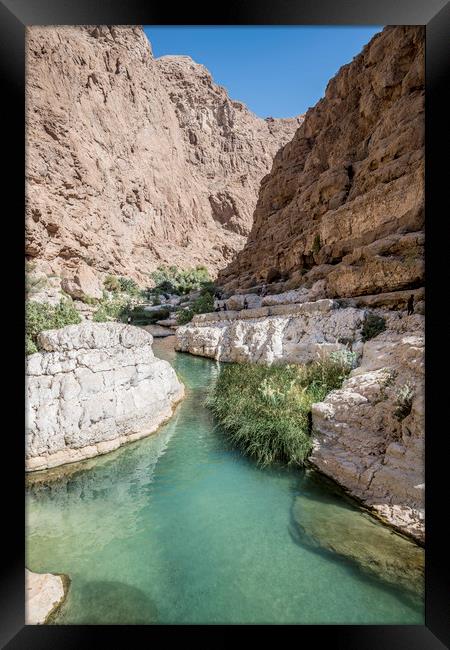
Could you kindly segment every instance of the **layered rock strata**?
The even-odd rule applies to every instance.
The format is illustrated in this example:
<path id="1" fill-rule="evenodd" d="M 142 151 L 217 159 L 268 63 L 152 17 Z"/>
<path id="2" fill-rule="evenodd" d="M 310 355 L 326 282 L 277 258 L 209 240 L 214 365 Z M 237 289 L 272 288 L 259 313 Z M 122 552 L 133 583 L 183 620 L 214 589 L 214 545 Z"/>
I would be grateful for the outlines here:
<path id="1" fill-rule="evenodd" d="M 45 624 L 49 618 L 61 605 L 66 597 L 69 586 L 69 580 L 66 576 L 47 573 L 35 573 L 25 568 L 25 624 L 32 625 Z"/>
<path id="2" fill-rule="evenodd" d="M 82 324 L 41 332 L 39 342 L 43 351 L 28 356 L 26 364 L 27 413 L 26 422 L 26 470 L 45 469 L 106 453 L 130 441 L 136 440 L 153 432 L 171 416 L 174 405 L 183 397 L 184 389 L 169 363 L 155 357 L 152 350 L 152 335 L 138 328 L 117 323 L 95 323 L 86 321 Z"/>
<path id="3" fill-rule="evenodd" d="M 360 365 L 354 369 L 340 390 L 332 391 L 323 402 L 314 404 L 312 410 L 314 447 L 310 459 L 312 464 L 346 488 L 379 516 L 401 531 L 420 541 L 424 542 L 424 495 L 425 487 L 424 464 L 424 353 L 423 316 L 418 315 L 402 318 L 393 315 L 389 323 L 389 329 L 364 344 Z"/>
<path id="4" fill-rule="evenodd" d="M 353 308 L 339 309 L 337 302 L 330 300 L 321 300 L 316 302 L 291 305 L 285 304 L 238 311 L 219 312 L 194 316 L 190 324 L 178 327 L 176 331 L 176 346 L 177 350 L 228 362 L 253 362 L 270 364 L 274 362 L 305 363 L 336 350 L 345 349 L 350 342 L 357 355 L 362 346 L 361 337 L 361 330 L 366 314 L 364 310 Z"/>
<path id="5" fill-rule="evenodd" d="M 252 229 L 245 247 L 219 276 L 219 281 L 226 291 L 235 291 L 264 282 L 284 281 L 285 288 L 310 287 L 319 281 L 323 282 L 324 297 L 345 297 L 388 292 L 420 287 L 424 282 L 423 248 L 424 242 L 424 28 L 419 26 L 386 27 L 372 39 L 352 62 L 343 66 L 329 82 L 323 99 L 306 113 L 305 119 L 291 141 L 277 153 L 271 172 L 262 181 Z"/>
<path id="6" fill-rule="evenodd" d="M 230 99 L 225 89 L 215 83 L 207 69 L 185 56 L 154 58 L 148 41 L 141 27 L 53 26 L 27 28 L 26 51 L 27 86 L 26 91 L 26 255 L 48 274 L 59 273 L 75 292 L 87 287 L 95 298 L 100 290 L 92 275 L 111 273 L 133 277 L 140 282 L 148 282 L 148 273 L 160 264 L 174 264 L 184 268 L 204 263 L 213 273 L 244 245 L 251 223 L 261 178 L 270 170 L 275 152 L 290 140 L 303 119 L 259 119 L 240 102 Z"/>

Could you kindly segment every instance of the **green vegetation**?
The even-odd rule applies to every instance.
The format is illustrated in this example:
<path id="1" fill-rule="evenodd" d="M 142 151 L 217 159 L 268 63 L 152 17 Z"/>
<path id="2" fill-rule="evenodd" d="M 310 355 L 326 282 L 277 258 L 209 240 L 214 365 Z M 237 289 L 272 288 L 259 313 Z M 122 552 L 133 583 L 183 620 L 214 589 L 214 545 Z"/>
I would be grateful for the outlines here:
<path id="1" fill-rule="evenodd" d="M 375 337 L 379 334 L 386 329 L 386 323 L 384 318 L 375 314 L 369 314 L 365 320 L 361 331 L 362 335 L 362 339 L 364 342 L 369 340 Z"/>
<path id="2" fill-rule="evenodd" d="M 57 329 L 67 325 L 80 323 L 81 319 L 71 300 L 62 299 L 57 306 L 29 301 L 26 304 L 25 332 L 26 336 L 25 342 L 26 354 L 31 354 L 39 350 L 38 340 L 38 336 L 42 331 L 52 329 Z"/>
<path id="3" fill-rule="evenodd" d="M 132 279 L 121 276 L 118 279 L 120 287 L 120 291 L 127 294 L 131 296 L 142 297 L 143 293 L 137 283 Z"/>
<path id="4" fill-rule="evenodd" d="M 43 289 L 47 287 L 48 283 L 46 277 L 40 277 L 26 276 L 25 283 L 25 291 L 26 295 L 32 295 L 37 293 Z"/>
<path id="5" fill-rule="evenodd" d="M 120 290 L 120 285 L 119 278 L 116 276 L 108 274 L 105 279 L 104 282 L 104 286 L 106 290 L 111 292 L 114 293 L 118 293 Z"/>
<path id="6" fill-rule="evenodd" d="M 283 365 L 229 364 L 222 369 L 215 385 L 208 396 L 207 403 L 234 443 L 263 466 L 278 460 L 293 464 L 303 464 L 311 451 L 311 407 L 314 402 L 322 401 L 331 390 L 338 389 L 353 367 L 355 358 L 351 352 L 344 351 L 331 354 L 328 358 L 306 365 Z"/>
<path id="7" fill-rule="evenodd" d="M 398 421 L 401 421 L 409 415 L 411 411 L 414 394 L 413 387 L 409 383 L 405 383 L 397 390 L 395 405 L 396 403 L 396 408 L 394 412 L 394 415 Z"/>
<path id="8" fill-rule="evenodd" d="M 98 302 L 98 308 L 93 314 L 92 318 L 94 322 L 102 322 L 115 321 L 126 322 L 131 308 L 128 296 L 121 296 L 120 294 L 111 299 L 105 297 Z"/>
<path id="9" fill-rule="evenodd" d="M 131 321 L 133 325 L 144 325 L 153 324 L 159 320 L 163 320 L 169 318 L 170 314 L 169 309 L 162 307 L 161 309 L 152 311 L 147 311 L 142 307 L 137 306 L 130 310 Z"/>
<path id="10" fill-rule="evenodd" d="M 123 276 L 115 276 L 108 274 L 104 281 L 104 286 L 106 290 L 115 294 L 126 294 L 131 297 L 143 298 L 146 296 L 146 292 L 140 289 L 140 288 L 136 282 L 130 278 L 127 278 Z"/>
<path id="11" fill-rule="evenodd" d="M 163 292 L 180 295 L 188 294 L 191 291 L 200 289 L 206 285 L 212 285 L 208 270 L 203 266 L 199 266 L 190 269 L 182 270 L 174 266 L 161 267 L 149 274 L 155 283 L 155 290 L 159 292 Z"/>
<path id="12" fill-rule="evenodd" d="M 214 299 L 213 294 L 206 290 L 202 292 L 199 298 L 194 301 L 191 306 L 187 307 L 188 308 L 178 310 L 176 314 L 178 323 L 182 325 L 190 322 L 195 314 L 212 312 L 214 309 Z"/>
<path id="13" fill-rule="evenodd" d="M 321 247 L 320 235 L 317 233 L 314 238 L 312 247 L 312 251 L 313 253 L 317 253 L 320 251 Z"/>

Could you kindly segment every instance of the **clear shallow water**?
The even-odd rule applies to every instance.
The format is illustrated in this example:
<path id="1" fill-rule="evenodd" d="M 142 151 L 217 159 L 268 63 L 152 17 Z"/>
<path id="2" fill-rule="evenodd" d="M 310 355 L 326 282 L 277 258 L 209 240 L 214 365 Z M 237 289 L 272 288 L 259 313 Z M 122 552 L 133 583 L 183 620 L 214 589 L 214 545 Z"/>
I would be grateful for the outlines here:
<path id="1" fill-rule="evenodd" d="M 68 574 L 72 581 L 67 600 L 55 619 L 55 624 L 163 623 L 345 623 L 424 624 L 423 603 L 364 573 L 338 556 L 309 548 L 293 532 L 292 506 L 295 498 L 329 497 L 328 485 L 312 482 L 305 472 L 280 467 L 262 470 L 229 446 L 202 402 L 220 367 L 212 361 L 174 352 L 168 339 L 154 342 L 155 354 L 171 361 L 187 389 L 187 395 L 168 424 L 158 434 L 129 445 L 106 456 L 81 464 L 76 472 L 70 466 L 57 481 L 32 487 L 27 493 L 27 566 L 33 570 Z"/>

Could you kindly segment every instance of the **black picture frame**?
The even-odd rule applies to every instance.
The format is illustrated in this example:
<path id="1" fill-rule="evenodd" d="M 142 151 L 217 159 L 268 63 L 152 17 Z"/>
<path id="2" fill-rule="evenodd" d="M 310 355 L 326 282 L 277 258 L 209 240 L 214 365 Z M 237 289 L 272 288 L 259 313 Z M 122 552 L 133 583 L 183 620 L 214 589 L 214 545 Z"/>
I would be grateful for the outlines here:
<path id="1" fill-rule="evenodd" d="M 25 25 L 87 24 L 270 25 L 306 24 L 381 25 L 426 25 L 426 275 L 427 293 L 425 326 L 426 331 L 426 614 L 424 626 L 383 626 L 329 625 L 301 626 L 302 630 L 292 630 L 298 643 L 327 644 L 331 647 L 344 650 L 378 649 L 433 650 L 449 646 L 450 632 L 447 537 L 445 533 L 447 507 L 439 501 L 446 495 L 447 475 L 445 466 L 448 432 L 438 419 L 448 399 L 445 382 L 433 381 L 433 371 L 445 365 L 447 318 L 441 310 L 448 265 L 448 239 L 442 231 L 449 214 L 445 207 L 448 203 L 448 103 L 444 103 L 444 90 L 448 88 L 448 70 L 450 66 L 450 4 L 445 0 L 358 0 L 323 0 L 319 2 L 295 0 L 231 0 L 225 4 L 175 4 L 129 0 L 0 0 L 0 63 L 6 92 L 2 93 L 3 133 L 10 137 L 10 146 L 4 145 L 3 158 L 7 162 L 2 190 L 11 199 L 8 214 L 3 213 L 4 241 L 13 253 L 7 272 L 16 280 L 23 277 L 24 205 L 24 91 L 25 87 L 24 48 Z M 23 461 L 24 444 L 22 422 L 15 417 L 12 424 L 4 428 L 3 470 L 10 470 L 4 491 L 3 568 L 1 583 L 0 638 L 1 645 L 10 649 L 81 648 L 107 644 L 114 648 L 153 641 L 161 628 L 166 641 L 174 630 L 186 635 L 211 628 L 210 632 L 226 640 L 235 626 L 24 626 L 24 569 L 25 563 Z M 18 411 L 23 404 L 23 366 L 17 361 L 23 350 L 24 331 L 21 297 L 14 312 L 8 298 L 8 351 L 11 355 L 4 405 L 5 411 L 19 397 Z M 279 634 L 279 626 L 265 626 L 264 635 Z M 13 368 L 18 382 L 8 381 Z"/>

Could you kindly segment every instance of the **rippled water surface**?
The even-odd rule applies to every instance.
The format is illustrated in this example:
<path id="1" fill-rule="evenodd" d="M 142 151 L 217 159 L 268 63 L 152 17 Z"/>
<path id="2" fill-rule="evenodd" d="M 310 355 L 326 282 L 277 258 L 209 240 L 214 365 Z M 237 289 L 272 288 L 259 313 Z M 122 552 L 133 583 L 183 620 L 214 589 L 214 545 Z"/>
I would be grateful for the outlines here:
<path id="1" fill-rule="evenodd" d="M 261 470 L 231 447 L 203 404 L 207 390 L 219 372 L 219 365 L 209 360 L 173 352 L 171 339 L 154 341 L 155 354 L 170 361 L 187 387 L 187 398 L 178 406 L 174 417 L 158 433 L 100 458 L 61 470 L 58 480 L 34 484 L 27 492 L 27 566 L 33 570 L 68 574 L 71 579 L 70 595 L 53 622 L 57 624 L 150 623 L 424 623 L 423 599 L 360 569 L 357 564 L 308 540 L 309 528 L 316 536 L 319 513 L 328 520 L 335 506 L 339 511 L 338 522 L 342 522 L 343 504 L 355 517 L 355 509 L 330 491 L 330 487 L 305 472 L 280 467 Z M 411 547 L 402 538 L 392 535 L 400 560 Z M 298 525 L 304 511 L 307 531 Z M 348 537 L 353 533 L 350 516 Z"/>

